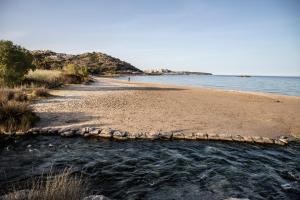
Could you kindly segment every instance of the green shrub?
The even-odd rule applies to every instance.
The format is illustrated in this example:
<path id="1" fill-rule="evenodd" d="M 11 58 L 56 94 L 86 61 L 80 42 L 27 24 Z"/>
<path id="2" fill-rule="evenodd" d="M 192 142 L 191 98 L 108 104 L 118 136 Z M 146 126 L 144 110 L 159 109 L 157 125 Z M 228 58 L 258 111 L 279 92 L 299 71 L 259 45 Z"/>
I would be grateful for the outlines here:
<path id="1" fill-rule="evenodd" d="M 30 52 L 27 50 L 17 45 L 15 45 L 10 41 L 8 41 L 0 40 L 0 81 L 2 85 L 13 86 L 20 83 L 23 79 L 25 74 L 27 74 L 30 69 L 33 70 L 35 69 L 35 66 L 32 64 L 33 58 Z"/>
<path id="2" fill-rule="evenodd" d="M 66 74 L 71 75 L 80 76 L 84 77 L 88 76 L 88 69 L 87 67 L 83 67 L 75 64 L 68 64 L 67 66 L 66 64 L 65 70 Z"/>

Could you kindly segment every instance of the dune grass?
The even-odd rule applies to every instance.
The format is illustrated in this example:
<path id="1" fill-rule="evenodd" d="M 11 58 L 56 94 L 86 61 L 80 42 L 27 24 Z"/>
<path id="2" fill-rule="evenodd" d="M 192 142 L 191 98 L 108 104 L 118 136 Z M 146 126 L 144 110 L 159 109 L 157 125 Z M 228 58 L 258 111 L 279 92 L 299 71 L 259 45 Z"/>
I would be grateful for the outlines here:
<path id="1" fill-rule="evenodd" d="M 86 183 L 82 177 L 83 176 L 72 176 L 71 169 L 65 169 L 59 174 L 53 174 L 51 171 L 50 173 L 32 181 L 29 185 L 29 189 L 17 190 L 15 185 L 12 189 L 14 191 L 2 197 L 5 200 L 64 200 L 68 199 L 77 200 L 82 200 L 86 196 L 87 192 L 86 187 Z"/>

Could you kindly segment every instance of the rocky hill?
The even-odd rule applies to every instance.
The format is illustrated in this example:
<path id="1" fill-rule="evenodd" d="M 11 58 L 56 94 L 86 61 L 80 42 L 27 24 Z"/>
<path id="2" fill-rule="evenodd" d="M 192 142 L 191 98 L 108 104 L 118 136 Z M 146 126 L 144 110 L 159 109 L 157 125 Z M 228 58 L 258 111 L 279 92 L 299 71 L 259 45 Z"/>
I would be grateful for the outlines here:
<path id="1" fill-rule="evenodd" d="M 75 55 L 61 53 L 57 53 L 49 50 L 36 50 L 31 52 L 34 58 L 34 62 L 38 69 L 61 69 L 68 64 L 76 64 L 80 66 L 87 66 L 90 73 L 99 74 L 118 74 L 131 73 L 129 74 L 136 73 L 142 73 L 141 70 L 126 62 L 103 53 L 98 52 L 86 53 Z"/>

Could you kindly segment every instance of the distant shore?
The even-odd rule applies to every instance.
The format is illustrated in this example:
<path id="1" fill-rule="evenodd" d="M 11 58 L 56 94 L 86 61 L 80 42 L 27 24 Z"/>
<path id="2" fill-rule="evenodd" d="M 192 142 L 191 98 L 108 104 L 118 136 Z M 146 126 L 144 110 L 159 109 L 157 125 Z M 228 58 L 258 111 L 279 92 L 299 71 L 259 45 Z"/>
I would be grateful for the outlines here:
<path id="1" fill-rule="evenodd" d="M 51 91 L 54 97 L 38 101 L 33 105 L 34 109 L 42 119 L 37 127 L 92 127 L 111 128 L 115 130 L 125 131 L 134 134 L 142 133 L 165 132 L 190 134 L 197 133 L 202 133 L 211 135 L 218 134 L 237 136 L 254 136 L 270 138 L 277 138 L 281 136 L 289 136 L 300 137 L 300 97 L 286 96 L 257 93 L 226 91 L 215 89 L 209 89 L 142 83 L 130 83 L 124 81 L 107 78 L 103 78 L 95 77 L 95 83 L 88 85 L 72 85 L 60 90 L 55 90 Z"/>

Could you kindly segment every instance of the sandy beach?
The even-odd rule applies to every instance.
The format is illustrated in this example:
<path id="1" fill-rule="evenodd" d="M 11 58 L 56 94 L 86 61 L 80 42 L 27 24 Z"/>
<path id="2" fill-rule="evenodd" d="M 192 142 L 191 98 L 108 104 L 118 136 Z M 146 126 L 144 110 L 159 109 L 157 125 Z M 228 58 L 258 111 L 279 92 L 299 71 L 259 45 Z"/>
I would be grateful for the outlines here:
<path id="1" fill-rule="evenodd" d="M 135 132 L 148 132 L 152 131 L 194 133 L 195 132 L 203 132 L 211 134 L 227 134 L 247 136 L 260 136 L 272 138 L 280 136 L 293 136 L 300 137 L 300 97 L 286 96 L 258 93 L 243 92 L 201 88 L 182 87 L 166 85 L 142 83 L 130 83 L 123 81 L 107 78 L 94 77 L 95 82 L 89 85 L 71 85 L 59 90 L 51 90 L 53 97 L 46 99 L 39 100 L 33 104 L 34 109 L 41 118 L 38 127 L 108 127 L 122 131 Z"/>

